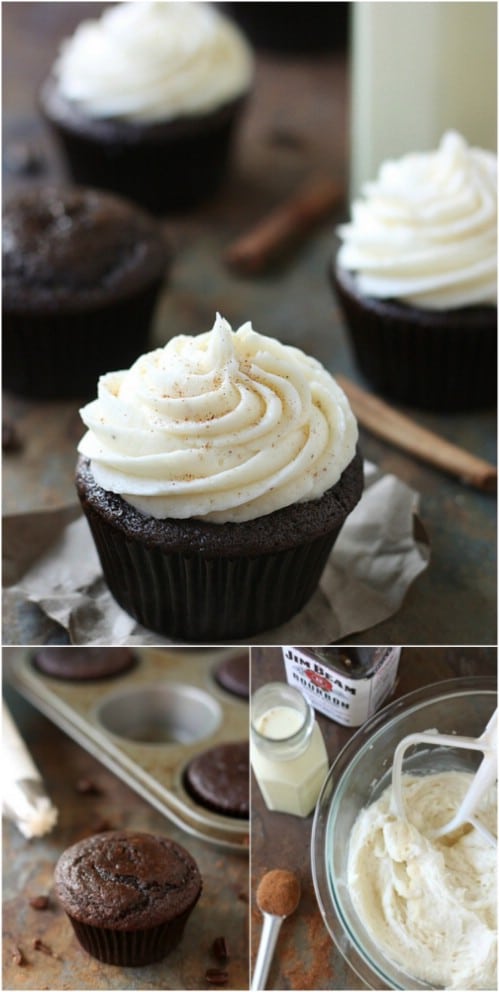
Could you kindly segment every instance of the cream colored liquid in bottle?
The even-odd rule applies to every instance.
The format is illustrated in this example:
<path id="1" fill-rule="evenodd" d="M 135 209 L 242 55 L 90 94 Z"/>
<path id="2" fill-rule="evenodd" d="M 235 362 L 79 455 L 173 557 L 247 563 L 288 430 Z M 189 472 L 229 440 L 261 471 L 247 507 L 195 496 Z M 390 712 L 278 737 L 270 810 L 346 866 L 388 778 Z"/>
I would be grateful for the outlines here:
<path id="1" fill-rule="evenodd" d="M 328 769 L 328 759 L 321 731 L 315 719 L 313 709 L 300 692 L 284 683 L 270 683 L 253 694 L 252 706 L 251 763 L 261 792 L 268 809 L 305 817 L 314 809 L 320 790 Z"/>

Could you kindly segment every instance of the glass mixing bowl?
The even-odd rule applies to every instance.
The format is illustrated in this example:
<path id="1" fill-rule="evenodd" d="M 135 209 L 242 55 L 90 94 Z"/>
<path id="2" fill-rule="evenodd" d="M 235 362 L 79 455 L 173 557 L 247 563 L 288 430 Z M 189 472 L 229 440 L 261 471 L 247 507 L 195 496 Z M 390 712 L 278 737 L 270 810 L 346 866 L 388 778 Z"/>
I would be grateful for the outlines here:
<path id="1" fill-rule="evenodd" d="M 378 798 L 391 779 L 391 768 L 394 751 L 399 741 L 409 734 L 428 730 L 477 737 L 481 735 L 497 704 L 496 682 L 491 676 L 453 679 L 426 686 L 397 700 L 379 712 L 358 730 L 339 754 L 331 767 L 318 800 L 313 823 L 311 845 L 312 873 L 316 896 L 324 922 L 336 946 L 359 977 L 370 989 L 426 989 L 434 987 L 405 972 L 382 954 L 364 928 L 350 900 L 347 882 L 348 843 L 353 824 L 362 808 Z M 417 744 L 407 751 L 402 770 L 417 774 L 424 774 L 453 769 L 474 772 L 480 763 L 482 752 Z"/>

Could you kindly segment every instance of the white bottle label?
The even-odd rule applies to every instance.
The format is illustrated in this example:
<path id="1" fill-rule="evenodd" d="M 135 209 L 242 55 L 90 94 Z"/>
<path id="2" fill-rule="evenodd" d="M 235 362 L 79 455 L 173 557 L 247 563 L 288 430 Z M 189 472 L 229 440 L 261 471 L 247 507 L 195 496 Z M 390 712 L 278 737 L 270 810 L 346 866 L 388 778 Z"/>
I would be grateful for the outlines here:
<path id="1" fill-rule="evenodd" d="M 321 660 L 310 655 L 293 646 L 282 646 L 287 681 L 291 685 L 299 689 L 317 711 L 343 725 L 355 727 L 363 723 L 376 711 L 392 689 L 396 679 L 401 647 L 392 647 L 368 676 L 354 679 L 335 670 Z"/>

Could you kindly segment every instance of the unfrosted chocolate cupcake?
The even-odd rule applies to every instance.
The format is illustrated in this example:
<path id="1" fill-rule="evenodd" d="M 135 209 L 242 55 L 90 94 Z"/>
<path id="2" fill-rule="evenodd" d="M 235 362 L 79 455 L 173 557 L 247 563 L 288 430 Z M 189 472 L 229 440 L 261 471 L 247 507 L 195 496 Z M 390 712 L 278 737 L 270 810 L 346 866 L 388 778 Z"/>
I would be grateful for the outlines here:
<path id="1" fill-rule="evenodd" d="M 175 212 L 196 206 L 217 192 L 225 176 L 233 138 L 251 84 L 253 59 L 241 33 L 209 3 L 143 3 L 114 4 L 97 20 L 84 21 L 62 47 L 52 71 L 40 89 L 40 108 L 62 151 L 74 181 L 117 191 L 156 212 Z"/>
<path id="2" fill-rule="evenodd" d="M 125 647 L 78 647 L 53 646 L 38 649 L 33 657 L 33 664 L 41 672 L 54 678 L 73 681 L 83 681 L 116 677 L 130 670 L 136 662 L 136 657 L 130 649 Z"/>
<path id="3" fill-rule="evenodd" d="M 98 398 L 80 412 L 88 430 L 80 443 L 76 485 L 82 507 L 91 529 L 108 586 L 119 604 L 142 624 L 169 637 L 214 644 L 247 637 L 278 625 L 299 611 L 314 592 L 339 531 L 360 498 L 363 486 L 363 466 L 357 450 L 358 428 L 344 393 L 320 364 L 297 349 L 255 332 L 248 322 L 235 333 L 219 314 L 210 333 L 172 338 L 164 348 L 143 356 L 130 370 L 101 377 Z"/>
<path id="4" fill-rule="evenodd" d="M 3 305 L 3 381 L 5 387 L 24 395 L 39 398 L 85 397 L 93 391 L 99 375 L 113 366 L 127 367 L 147 345 L 151 320 L 169 261 L 169 251 L 159 225 L 135 205 L 93 189 L 49 186 L 17 194 L 6 203 L 3 219 Z"/>
<path id="5" fill-rule="evenodd" d="M 249 699 L 250 691 L 250 662 L 249 651 L 247 649 L 242 653 L 226 658 L 215 667 L 214 674 L 215 680 L 225 690 L 235 696 L 245 699 Z"/>
<path id="6" fill-rule="evenodd" d="M 245 820 L 249 815 L 249 741 L 237 741 L 218 745 L 196 756 L 187 766 L 184 777 L 186 789 L 199 804 L 217 813 Z"/>
<path id="7" fill-rule="evenodd" d="M 201 894 L 202 880 L 194 859 L 184 848 L 166 837 L 131 831 L 114 831 L 93 835 L 68 848 L 60 857 L 55 868 L 56 893 L 72 925 L 80 944 L 93 956 L 106 963 L 128 967 L 140 966 L 159 961 L 177 946 L 182 936 L 186 922 Z"/>
<path id="8" fill-rule="evenodd" d="M 492 153 L 469 147 L 461 136 L 449 131 L 435 152 L 409 155 L 383 164 L 375 182 L 366 185 L 364 197 L 352 205 L 352 221 L 338 230 L 342 244 L 330 275 L 345 319 L 356 362 L 368 381 L 383 395 L 406 405 L 447 412 L 495 406 L 497 399 L 497 158 Z"/>

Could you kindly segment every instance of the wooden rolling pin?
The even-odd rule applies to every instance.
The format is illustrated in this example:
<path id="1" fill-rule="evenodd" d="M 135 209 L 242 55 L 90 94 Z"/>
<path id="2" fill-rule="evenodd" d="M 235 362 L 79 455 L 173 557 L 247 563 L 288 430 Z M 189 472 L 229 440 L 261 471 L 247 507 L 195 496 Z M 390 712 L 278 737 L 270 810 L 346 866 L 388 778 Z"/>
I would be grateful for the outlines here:
<path id="1" fill-rule="evenodd" d="M 438 435 L 416 423 L 405 415 L 400 413 L 384 402 L 341 375 L 335 375 L 336 380 L 346 394 L 360 424 L 375 435 L 422 460 L 458 478 L 465 483 L 488 493 L 497 492 L 497 468 L 488 462 L 447 441 Z"/>

